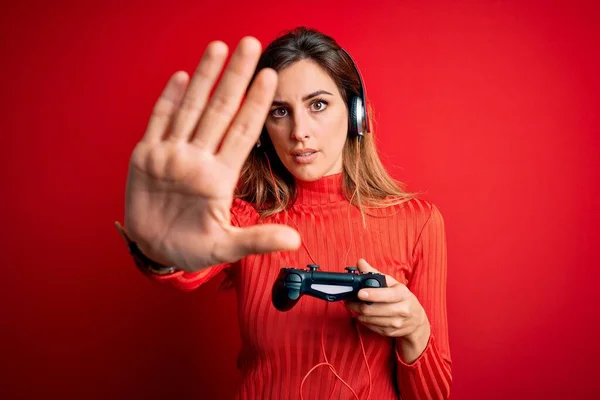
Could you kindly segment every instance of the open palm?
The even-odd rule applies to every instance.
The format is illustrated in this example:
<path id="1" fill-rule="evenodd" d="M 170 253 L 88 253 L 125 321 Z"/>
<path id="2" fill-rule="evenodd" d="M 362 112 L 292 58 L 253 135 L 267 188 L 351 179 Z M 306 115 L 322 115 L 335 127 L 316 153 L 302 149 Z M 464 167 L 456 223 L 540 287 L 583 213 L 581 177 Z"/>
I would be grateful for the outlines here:
<path id="1" fill-rule="evenodd" d="M 246 94 L 246 89 L 254 72 L 261 50 L 260 44 L 255 38 L 247 37 L 240 41 L 212 97 L 210 92 L 223 68 L 228 52 L 227 46 L 220 41 L 210 43 L 191 80 L 185 72 L 179 71 L 172 76 L 154 108 L 145 135 L 135 148 L 131 156 L 126 190 L 125 227 L 128 233 L 148 257 L 167 265 L 174 265 L 186 271 L 196 271 L 219 263 L 236 261 L 249 254 L 294 249 L 301 243 L 297 232 L 288 226 L 263 224 L 244 228 L 233 227 L 230 222 L 230 209 L 241 168 L 259 135 L 272 102 L 277 83 L 277 73 L 270 69 L 262 69 Z"/>

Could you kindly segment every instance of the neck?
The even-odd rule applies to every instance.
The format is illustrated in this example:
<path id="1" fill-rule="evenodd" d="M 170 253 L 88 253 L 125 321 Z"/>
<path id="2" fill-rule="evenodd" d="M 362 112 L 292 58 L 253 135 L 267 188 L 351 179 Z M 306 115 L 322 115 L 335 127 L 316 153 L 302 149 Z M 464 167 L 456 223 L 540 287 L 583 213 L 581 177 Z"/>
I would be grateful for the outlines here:
<path id="1" fill-rule="evenodd" d="M 337 202 L 344 201 L 345 197 L 343 193 L 343 172 L 322 177 L 314 181 L 304 181 L 297 179 L 295 181 L 298 195 L 296 200 L 296 204 L 308 204 L 312 205 L 332 203 Z"/>

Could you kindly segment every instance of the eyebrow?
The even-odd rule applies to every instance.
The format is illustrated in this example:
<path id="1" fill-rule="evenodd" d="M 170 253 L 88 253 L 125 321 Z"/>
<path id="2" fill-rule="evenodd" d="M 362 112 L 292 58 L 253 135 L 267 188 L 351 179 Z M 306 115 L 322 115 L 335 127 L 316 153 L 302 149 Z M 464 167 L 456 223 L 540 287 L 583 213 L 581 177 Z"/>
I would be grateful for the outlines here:
<path id="1" fill-rule="evenodd" d="M 305 96 L 302 99 L 303 102 L 320 95 L 325 94 L 333 96 L 333 94 L 327 91 L 323 90 L 318 90 Z M 276 100 L 272 102 L 272 106 L 284 106 L 288 105 L 288 103 L 284 101 L 280 101 Z"/>

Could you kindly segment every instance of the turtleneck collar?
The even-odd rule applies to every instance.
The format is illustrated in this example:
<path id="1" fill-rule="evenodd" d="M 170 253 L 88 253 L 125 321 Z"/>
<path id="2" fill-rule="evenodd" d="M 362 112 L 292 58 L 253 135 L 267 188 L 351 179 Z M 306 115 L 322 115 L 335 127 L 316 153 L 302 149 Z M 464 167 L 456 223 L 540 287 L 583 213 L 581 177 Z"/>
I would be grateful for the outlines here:
<path id="1" fill-rule="evenodd" d="M 344 201 L 345 197 L 343 193 L 343 173 L 339 173 L 326 176 L 314 181 L 303 181 L 296 179 L 297 197 L 295 204 L 302 205 L 313 205 L 330 203 Z"/>

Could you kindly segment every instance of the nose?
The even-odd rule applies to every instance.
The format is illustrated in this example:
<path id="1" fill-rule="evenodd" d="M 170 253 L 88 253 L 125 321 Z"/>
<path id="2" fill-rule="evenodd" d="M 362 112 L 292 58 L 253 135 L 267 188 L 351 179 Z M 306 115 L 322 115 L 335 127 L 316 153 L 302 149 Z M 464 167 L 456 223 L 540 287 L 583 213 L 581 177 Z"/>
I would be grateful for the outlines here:
<path id="1" fill-rule="evenodd" d="M 299 113 L 294 113 L 293 124 L 291 132 L 291 139 L 302 142 L 307 140 L 310 136 L 309 131 L 309 122 L 307 117 L 301 112 L 297 112 Z"/>

